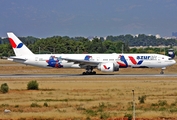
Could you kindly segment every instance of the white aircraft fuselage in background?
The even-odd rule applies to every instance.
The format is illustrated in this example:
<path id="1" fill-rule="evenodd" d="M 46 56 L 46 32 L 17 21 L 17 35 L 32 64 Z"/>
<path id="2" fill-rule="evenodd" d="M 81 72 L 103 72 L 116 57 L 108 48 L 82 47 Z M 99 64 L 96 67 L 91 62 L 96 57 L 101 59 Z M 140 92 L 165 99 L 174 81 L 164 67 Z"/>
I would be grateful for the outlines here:
<path id="1" fill-rule="evenodd" d="M 129 67 L 136 68 L 164 68 L 168 66 L 170 66 L 176 63 L 176 61 L 170 57 L 165 55 L 157 54 L 119 54 L 115 53 L 111 54 L 33 54 L 16 36 L 12 33 L 7 33 L 11 44 L 16 56 L 10 57 L 9 60 L 20 63 L 28 65 L 36 66 L 40 67 L 59 68 L 83 68 L 87 71 L 82 73 L 85 74 L 96 74 L 96 72 L 92 71 L 92 70 L 96 68 L 104 72 L 110 72 L 119 71 L 119 68 L 125 68 Z M 163 74 L 163 71 L 161 71 L 161 74 Z"/>

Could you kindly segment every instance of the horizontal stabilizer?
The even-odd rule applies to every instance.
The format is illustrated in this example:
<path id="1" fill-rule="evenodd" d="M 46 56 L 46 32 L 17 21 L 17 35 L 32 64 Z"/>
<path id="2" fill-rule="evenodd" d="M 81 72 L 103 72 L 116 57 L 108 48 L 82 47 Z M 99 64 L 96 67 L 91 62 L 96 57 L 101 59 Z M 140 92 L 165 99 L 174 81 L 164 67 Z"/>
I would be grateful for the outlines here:
<path id="1" fill-rule="evenodd" d="M 8 58 L 8 60 L 13 61 L 26 61 L 27 59 L 20 58 L 16 57 L 12 57 Z"/>

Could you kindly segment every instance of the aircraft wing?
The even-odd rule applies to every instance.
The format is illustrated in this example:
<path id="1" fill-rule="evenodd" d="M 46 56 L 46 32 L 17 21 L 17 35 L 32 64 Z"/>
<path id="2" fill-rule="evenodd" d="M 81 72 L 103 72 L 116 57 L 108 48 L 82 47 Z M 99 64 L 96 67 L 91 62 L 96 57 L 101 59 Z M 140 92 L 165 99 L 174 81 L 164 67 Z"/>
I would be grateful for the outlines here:
<path id="1" fill-rule="evenodd" d="M 63 60 L 67 60 L 69 62 L 74 62 L 74 64 L 87 65 L 93 66 L 97 66 L 100 62 L 95 61 L 83 60 L 78 59 L 64 58 L 60 58 Z"/>

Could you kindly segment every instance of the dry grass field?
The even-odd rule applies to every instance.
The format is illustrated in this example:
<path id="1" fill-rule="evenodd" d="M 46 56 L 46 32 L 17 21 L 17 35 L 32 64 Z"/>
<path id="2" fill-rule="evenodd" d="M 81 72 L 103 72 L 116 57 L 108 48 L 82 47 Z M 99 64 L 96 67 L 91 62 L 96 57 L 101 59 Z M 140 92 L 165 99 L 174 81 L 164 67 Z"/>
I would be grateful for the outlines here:
<path id="1" fill-rule="evenodd" d="M 123 119 L 125 115 L 132 115 L 132 90 L 135 89 L 136 118 L 143 119 L 177 119 L 177 77 L 135 77 L 91 77 L 93 76 L 87 77 L 77 76 L 69 77 L 47 78 L 0 78 L 0 84 L 7 83 L 10 89 L 8 93 L 4 94 L 0 92 L 0 119 L 66 119 L 70 120 L 95 119 Z M 85 70 L 75 69 L 47 69 L 28 66 L 18 64 L 14 63 L 4 60 L 0 60 L 0 74 L 80 74 Z M 160 69 L 134 69 L 129 68 L 125 69 L 120 69 L 120 71 L 113 74 L 159 74 Z M 27 90 L 27 83 L 32 80 L 36 80 L 39 84 L 39 90 Z M 176 65 L 169 67 L 165 70 L 165 74 L 176 74 L 177 70 L 177 66 Z M 144 99 L 144 103 L 140 103 L 140 99 L 139 101 L 138 98 L 146 95 L 146 99 Z M 5 108 L 12 111 L 9 113 L 4 113 Z M 107 74 L 101 72 L 97 71 L 97 73 L 102 74 Z"/>

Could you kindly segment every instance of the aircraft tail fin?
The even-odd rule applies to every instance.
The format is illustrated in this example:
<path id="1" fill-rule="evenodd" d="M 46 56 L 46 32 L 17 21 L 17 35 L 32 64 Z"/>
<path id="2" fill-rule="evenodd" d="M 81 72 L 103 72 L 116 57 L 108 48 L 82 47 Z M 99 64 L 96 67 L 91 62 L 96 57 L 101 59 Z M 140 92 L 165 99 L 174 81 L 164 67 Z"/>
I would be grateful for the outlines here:
<path id="1" fill-rule="evenodd" d="M 16 56 L 32 55 L 35 55 L 31 52 L 33 51 L 31 51 L 26 47 L 27 46 L 23 44 L 18 37 L 13 34 L 15 33 L 9 32 L 7 33 L 9 40 L 9 41 L 14 51 Z"/>
<path id="2" fill-rule="evenodd" d="M 175 57 L 175 53 L 173 49 L 168 49 L 168 56 L 172 58 L 173 60 Z"/>

